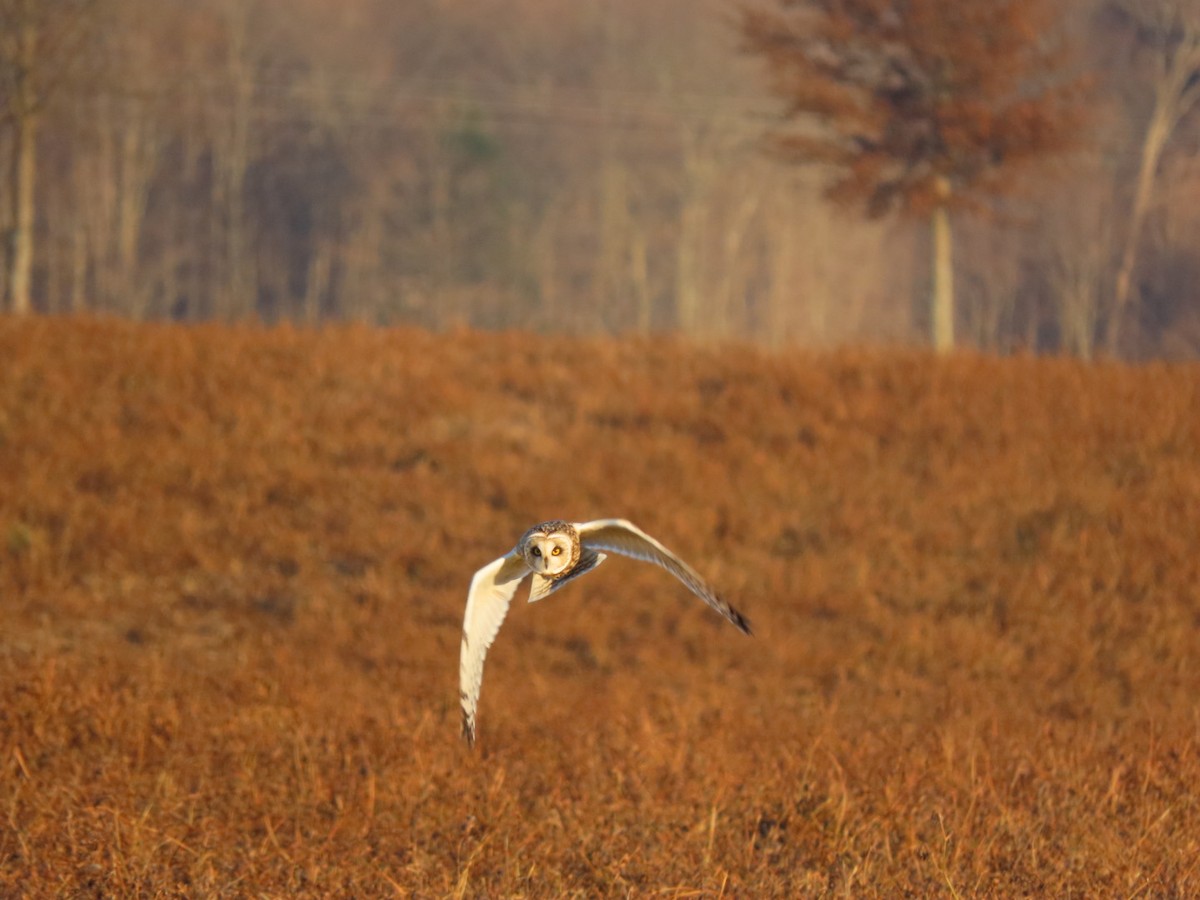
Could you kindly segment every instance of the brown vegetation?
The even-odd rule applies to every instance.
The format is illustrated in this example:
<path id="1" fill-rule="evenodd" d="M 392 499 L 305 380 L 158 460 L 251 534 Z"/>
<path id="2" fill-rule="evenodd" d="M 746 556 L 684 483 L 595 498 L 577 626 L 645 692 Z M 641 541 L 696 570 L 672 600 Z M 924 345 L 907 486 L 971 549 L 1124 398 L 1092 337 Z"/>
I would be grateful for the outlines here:
<path id="1" fill-rule="evenodd" d="M 105 320 L 0 320 L 0 895 L 10 896 L 814 896 L 1185 896 L 1200 893 L 1200 643 L 1200 370 L 880 351 L 797 358 L 683 344 L 349 328 L 328 331 L 132 325 Z M 742 638 L 661 572 L 620 559 L 536 608 L 517 602 L 489 658 L 476 752 L 459 741 L 456 688 L 459 629 L 469 575 L 541 518 L 627 515 L 689 558 L 753 619 L 756 637 Z"/>

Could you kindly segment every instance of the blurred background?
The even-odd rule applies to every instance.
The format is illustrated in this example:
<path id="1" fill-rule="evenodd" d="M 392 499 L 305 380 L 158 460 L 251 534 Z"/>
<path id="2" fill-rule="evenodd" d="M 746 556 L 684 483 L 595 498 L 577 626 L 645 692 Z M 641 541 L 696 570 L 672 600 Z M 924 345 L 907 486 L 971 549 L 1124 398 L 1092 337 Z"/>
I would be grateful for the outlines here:
<path id="1" fill-rule="evenodd" d="M 106 312 L 136 319 L 346 321 L 576 333 L 679 332 L 691 337 L 819 347 L 854 342 L 925 342 L 929 327 L 929 229 L 911 216 L 876 216 L 826 200 L 827 172 L 778 160 L 768 143 L 785 110 L 760 55 L 747 49 L 739 5 L 711 0 L 288 0 L 0 0 L 0 225 L 6 234 L 5 305 L 11 312 Z M 955 213 L 956 342 L 996 352 L 1031 351 L 1092 356 L 1100 346 L 1115 304 L 1129 312 L 1109 352 L 1127 358 L 1193 358 L 1200 354 L 1200 114 L 1200 21 L 1195 0 L 1061 0 L 1041 37 L 1062 71 L 1085 82 L 1078 138 L 1069 150 L 1031 161 L 996 204 Z M 1129 272 L 1128 302 L 1113 299 L 1123 269 Z"/>

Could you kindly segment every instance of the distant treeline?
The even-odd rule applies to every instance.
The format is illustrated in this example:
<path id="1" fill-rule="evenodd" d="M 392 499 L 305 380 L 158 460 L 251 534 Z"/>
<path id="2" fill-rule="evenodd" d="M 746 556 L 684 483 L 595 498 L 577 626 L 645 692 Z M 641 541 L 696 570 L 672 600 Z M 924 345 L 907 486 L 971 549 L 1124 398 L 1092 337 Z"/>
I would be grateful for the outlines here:
<path id="1" fill-rule="evenodd" d="M 897 219 L 868 222 L 821 199 L 822 171 L 782 163 L 768 152 L 766 137 L 783 113 L 757 58 L 742 48 L 732 2 L 520 0 L 451 4 L 430 0 L 267 3 L 262 0 L 0 0 L 0 225 L 8 237 L 4 264 L 5 308 L 19 312 L 103 311 L 136 318 L 346 320 L 576 332 L 677 331 L 696 337 L 817 345 L 860 340 L 924 341 L 929 286 L 927 232 Z M 1091 355 L 1113 305 L 1133 221 L 1142 221 L 1121 355 L 1191 357 L 1200 352 L 1200 165 L 1195 161 L 1196 117 L 1185 95 L 1165 132 L 1155 104 L 1163 89 L 1163 59 L 1179 60 L 1191 31 L 1155 32 L 1113 0 L 1063 2 L 1054 33 L 1089 84 L 1087 132 L 1074 151 L 1036 164 L 1002 206 L 955 214 L 958 341 L 1003 353 L 1018 349 Z"/>

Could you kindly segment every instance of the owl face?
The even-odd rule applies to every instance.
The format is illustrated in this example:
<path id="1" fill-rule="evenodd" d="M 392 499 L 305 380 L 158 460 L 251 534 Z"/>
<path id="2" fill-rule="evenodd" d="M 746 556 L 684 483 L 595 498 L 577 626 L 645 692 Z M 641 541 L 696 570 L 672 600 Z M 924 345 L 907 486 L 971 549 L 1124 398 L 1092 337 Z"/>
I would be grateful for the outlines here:
<path id="1" fill-rule="evenodd" d="M 552 577 L 565 573 L 574 565 L 578 557 L 578 538 L 570 531 L 553 531 L 546 533 L 534 531 L 527 535 L 522 546 L 522 551 L 525 561 L 535 573 L 548 577 Z"/>

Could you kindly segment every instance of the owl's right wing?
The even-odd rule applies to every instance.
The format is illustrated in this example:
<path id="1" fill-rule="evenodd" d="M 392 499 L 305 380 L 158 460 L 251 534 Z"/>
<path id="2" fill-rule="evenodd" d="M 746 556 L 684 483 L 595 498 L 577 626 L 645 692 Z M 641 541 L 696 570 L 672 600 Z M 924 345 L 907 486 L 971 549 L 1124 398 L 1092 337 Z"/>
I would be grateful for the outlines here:
<path id="1" fill-rule="evenodd" d="M 519 552 L 514 550 L 478 570 L 472 579 L 465 611 L 460 656 L 460 700 L 462 708 L 462 732 L 469 745 L 474 746 L 476 714 L 482 679 L 485 656 L 496 636 L 521 581 L 530 571 Z"/>
<path id="2" fill-rule="evenodd" d="M 741 631 L 749 636 L 752 632 L 749 623 L 744 616 L 713 590 L 695 570 L 660 542 L 626 519 L 606 519 L 575 524 L 583 546 L 590 549 L 617 553 L 659 566 L 671 573 L 701 599 Z"/>

